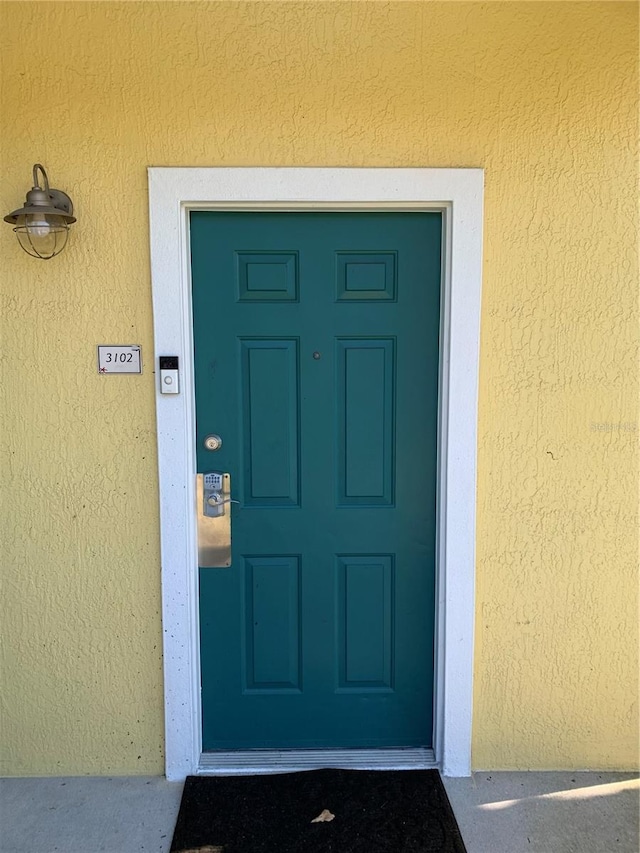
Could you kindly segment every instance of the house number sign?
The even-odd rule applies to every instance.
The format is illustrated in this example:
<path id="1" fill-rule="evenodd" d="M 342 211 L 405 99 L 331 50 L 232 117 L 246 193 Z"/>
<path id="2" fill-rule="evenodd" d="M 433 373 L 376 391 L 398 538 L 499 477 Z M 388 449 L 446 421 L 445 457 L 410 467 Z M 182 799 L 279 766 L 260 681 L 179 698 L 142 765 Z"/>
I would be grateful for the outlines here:
<path id="1" fill-rule="evenodd" d="M 140 374 L 142 371 L 141 358 L 141 347 L 137 345 L 98 345 L 97 349 L 98 353 L 98 371 L 100 374 L 125 373 L 133 373 Z"/>

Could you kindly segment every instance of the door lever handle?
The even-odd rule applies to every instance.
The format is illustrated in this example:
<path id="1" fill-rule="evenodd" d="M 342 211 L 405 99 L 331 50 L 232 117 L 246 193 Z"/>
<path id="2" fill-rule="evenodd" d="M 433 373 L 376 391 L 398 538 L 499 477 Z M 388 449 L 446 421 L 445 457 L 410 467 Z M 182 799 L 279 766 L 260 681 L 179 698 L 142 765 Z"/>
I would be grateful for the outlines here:
<path id="1" fill-rule="evenodd" d="M 221 498 L 220 493 L 212 493 L 207 499 L 208 505 L 213 507 L 220 506 L 228 504 L 241 504 L 241 502 L 237 500 L 229 498 Z"/>

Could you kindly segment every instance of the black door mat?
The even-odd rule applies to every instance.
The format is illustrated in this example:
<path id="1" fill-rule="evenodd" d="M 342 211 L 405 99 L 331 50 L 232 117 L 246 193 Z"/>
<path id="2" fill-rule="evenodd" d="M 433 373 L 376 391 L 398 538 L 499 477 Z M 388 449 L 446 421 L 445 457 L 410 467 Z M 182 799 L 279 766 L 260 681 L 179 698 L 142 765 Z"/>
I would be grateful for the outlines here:
<path id="1" fill-rule="evenodd" d="M 221 777 L 187 777 L 170 853 L 309 853 L 465 853 L 465 848 L 438 770 L 400 771 L 367 771 L 327 769 L 277 775 Z"/>

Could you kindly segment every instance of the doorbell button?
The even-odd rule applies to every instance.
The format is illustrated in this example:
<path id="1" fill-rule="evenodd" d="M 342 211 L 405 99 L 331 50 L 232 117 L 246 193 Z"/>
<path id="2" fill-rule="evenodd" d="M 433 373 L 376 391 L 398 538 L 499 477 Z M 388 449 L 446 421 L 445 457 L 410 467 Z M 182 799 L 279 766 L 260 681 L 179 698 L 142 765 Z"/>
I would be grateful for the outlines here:
<path id="1" fill-rule="evenodd" d="M 160 392 L 163 394 L 179 394 L 179 368 L 178 370 L 179 361 L 178 356 L 159 356 L 160 380 Z"/>

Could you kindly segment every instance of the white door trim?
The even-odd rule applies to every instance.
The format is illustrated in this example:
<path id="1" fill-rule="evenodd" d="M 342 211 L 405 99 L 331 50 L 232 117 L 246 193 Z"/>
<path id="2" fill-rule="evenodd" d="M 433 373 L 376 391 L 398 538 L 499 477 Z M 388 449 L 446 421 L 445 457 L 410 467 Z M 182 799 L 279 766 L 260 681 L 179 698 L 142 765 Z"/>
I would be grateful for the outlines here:
<path id="1" fill-rule="evenodd" d="M 474 614 L 477 404 L 482 248 L 483 173 L 481 169 L 181 168 L 149 168 L 151 263 L 156 365 L 158 355 L 180 356 L 180 395 L 161 395 L 156 382 L 161 535 L 166 777 L 174 781 L 199 771 L 201 755 L 201 726 L 197 565 L 195 518 L 195 418 L 188 215 L 192 209 L 351 209 L 442 210 L 444 223 L 440 414 L 435 704 L 434 747 L 436 760 L 444 775 L 463 776 L 471 772 L 471 739 Z"/>

